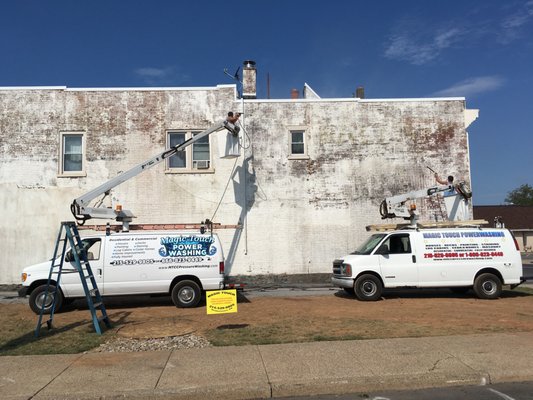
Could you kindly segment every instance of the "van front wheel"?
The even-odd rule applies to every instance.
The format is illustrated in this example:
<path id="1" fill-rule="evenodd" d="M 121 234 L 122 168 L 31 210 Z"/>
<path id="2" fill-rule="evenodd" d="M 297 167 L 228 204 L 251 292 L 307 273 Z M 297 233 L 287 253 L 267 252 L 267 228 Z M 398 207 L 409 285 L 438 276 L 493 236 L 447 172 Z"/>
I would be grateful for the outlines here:
<path id="1" fill-rule="evenodd" d="M 382 283 L 380 279 L 374 275 L 370 274 L 364 274 L 359 277 L 355 282 L 354 288 L 357 298 L 362 301 L 375 301 L 379 299 L 382 295 L 383 287 Z"/>
<path id="2" fill-rule="evenodd" d="M 201 299 L 201 290 L 199 286 L 196 282 L 189 280 L 184 280 L 179 282 L 174 286 L 172 290 L 171 295 L 172 300 L 176 307 L 183 308 L 191 308 L 197 306 Z"/>
<path id="3" fill-rule="evenodd" d="M 36 287 L 31 293 L 29 299 L 29 305 L 32 310 L 35 314 L 40 314 L 42 309 L 44 314 L 49 314 L 51 313 L 54 294 L 56 290 L 56 286 L 50 285 L 48 289 L 48 293 L 46 293 L 47 284 Z M 63 296 L 60 289 L 57 289 L 58 290 L 55 301 L 55 312 L 59 311 L 62 305 L 63 301 Z"/>
<path id="4" fill-rule="evenodd" d="M 495 299 L 500 297 L 502 290 L 502 283 L 500 279 L 495 275 L 490 273 L 483 273 L 476 278 L 474 282 L 474 291 L 478 298 L 483 299 Z"/>

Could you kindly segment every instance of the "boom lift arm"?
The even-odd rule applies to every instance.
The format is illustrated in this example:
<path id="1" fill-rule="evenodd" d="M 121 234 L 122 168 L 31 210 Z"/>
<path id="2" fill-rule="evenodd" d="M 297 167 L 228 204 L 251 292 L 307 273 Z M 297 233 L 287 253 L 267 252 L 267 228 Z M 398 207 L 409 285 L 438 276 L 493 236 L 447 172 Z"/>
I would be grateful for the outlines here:
<path id="1" fill-rule="evenodd" d="M 423 198 L 430 197 L 438 193 L 448 191 L 455 189 L 456 193 L 454 196 L 459 200 L 467 201 L 472 195 L 468 187 L 464 182 L 460 182 L 459 184 L 446 186 L 436 186 L 413 191 L 407 193 L 389 197 L 384 199 L 380 205 L 380 212 L 382 219 L 391 218 L 401 218 L 412 221 L 410 223 L 416 223 L 416 206 L 414 203 L 408 204 L 408 201 Z M 447 215 L 449 219 L 456 210 L 456 206 L 451 210 L 447 210 Z"/>
<path id="2" fill-rule="evenodd" d="M 85 221 L 92 218 L 109 219 L 115 219 L 124 223 L 126 230 L 134 215 L 128 210 L 114 210 L 110 208 L 102 207 L 90 207 L 88 204 L 99 196 L 104 195 L 104 197 L 110 194 L 110 190 L 167 159 L 203 138 L 215 132 L 225 129 L 237 136 L 240 128 L 231 122 L 225 120 L 216 124 L 204 131 L 177 145 L 170 148 L 122 173 L 114 178 L 83 195 L 73 200 L 71 207 L 71 211 L 78 224 L 83 225 Z"/>

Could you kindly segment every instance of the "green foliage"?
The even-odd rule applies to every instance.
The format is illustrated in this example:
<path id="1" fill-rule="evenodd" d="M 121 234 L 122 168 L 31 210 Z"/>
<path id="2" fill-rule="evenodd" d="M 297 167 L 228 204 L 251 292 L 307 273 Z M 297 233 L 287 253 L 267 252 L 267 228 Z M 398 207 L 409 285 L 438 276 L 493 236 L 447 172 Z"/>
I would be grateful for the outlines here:
<path id="1" fill-rule="evenodd" d="M 528 184 L 523 184 L 518 188 L 510 191 L 504 201 L 516 205 L 533 206 L 533 187 Z"/>

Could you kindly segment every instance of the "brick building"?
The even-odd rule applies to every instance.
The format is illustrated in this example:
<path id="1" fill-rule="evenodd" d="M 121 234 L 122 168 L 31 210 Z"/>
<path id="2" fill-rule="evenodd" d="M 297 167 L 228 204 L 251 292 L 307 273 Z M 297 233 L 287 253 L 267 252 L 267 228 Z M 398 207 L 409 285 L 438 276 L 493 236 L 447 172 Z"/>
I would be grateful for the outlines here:
<path id="1" fill-rule="evenodd" d="M 485 219 L 491 226 L 500 227 L 504 227 L 512 231 L 517 241 L 522 252 L 531 252 L 533 249 L 533 206 L 508 205 L 492 206 L 489 205 L 485 206 L 473 206 L 474 219 Z"/>
<path id="2" fill-rule="evenodd" d="M 470 181 L 470 171 L 467 127 L 477 116 L 477 110 L 467 110 L 464 98 L 412 99 L 366 99 L 356 98 L 322 99 L 306 84 L 301 97 L 273 100 L 255 98 L 255 67 L 249 64 L 244 79 L 244 99 L 240 99 L 235 85 L 189 88 L 94 88 L 32 87 L 0 88 L 0 236 L 0 283 L 18 283 L 21 268 L 51 256 L 60 221 L 73 219 L 68 208 L 72 200 L 120 173 L 222 119 L 229 110 L 244 111 L 241 157 L 230 160 L 218 158 L 218 147 L 223 137 L 217 133 L 169 163 L 163 163 L 113 190 L 110 202 L 123 204 L 137 216 L 135 223 L 197 223 L 208 218 L 222 224 L 241 227 L 218 231 L 224 245 L 228 268 L 232 275 L 271 276 L 282 274 L 303 276 L 329 272 L 334 258 L 351 250 L 368 235 L 364 226 L 381 222 L 378 207 L 384 197 L 434 185 L 433 176 L 426 167 Z M 426 219 L 440 219 L 441 212 L 434 201 L 421 201 L 420 208 Z"/>

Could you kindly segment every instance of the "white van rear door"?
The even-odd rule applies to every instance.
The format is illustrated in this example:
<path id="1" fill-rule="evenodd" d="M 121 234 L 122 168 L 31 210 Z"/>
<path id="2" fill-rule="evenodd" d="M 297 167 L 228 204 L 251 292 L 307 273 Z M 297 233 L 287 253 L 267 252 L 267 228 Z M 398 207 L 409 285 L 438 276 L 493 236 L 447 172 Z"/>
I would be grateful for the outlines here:
<path id="1" fill-rule="evenodd" d="M 418 266 L 415 254 L 413 252 L 413 236 L 409 233 L 395 233 L 386 238 L 379 248 L 376 254 L 381 253 L 377 255 L 380 264 L 381 272 L 385 287 L 414 286 L 418 286 Z M 387 251 L 379 251 L 381 249 Z"/>

